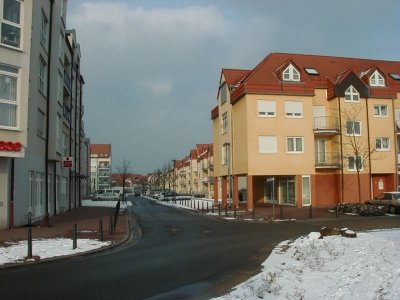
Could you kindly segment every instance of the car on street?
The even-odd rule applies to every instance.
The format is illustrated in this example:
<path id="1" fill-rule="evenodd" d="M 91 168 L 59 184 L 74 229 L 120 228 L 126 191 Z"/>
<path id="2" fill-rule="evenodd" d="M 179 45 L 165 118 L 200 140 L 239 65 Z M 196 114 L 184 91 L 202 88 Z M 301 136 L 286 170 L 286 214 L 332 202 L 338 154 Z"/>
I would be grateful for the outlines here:
<path id="1" fill-rule="evenodd" d="M 389 213 L 390 213 L 394 214 L 395 212 L 400 210 L 400 192 L 384 192 L 378 196 L 365 202 L 367 204 L 375 205 L 379 205 L 387 207 Z"/>
<path id="2" fill-rule="evenodd" d="M 97 194 L 96 193 L 94 200 L 101 201 L 118 201 L 120 199 L 120 195 L 119 197 L 118 193 L 112 192 L 105 192 Z"/>

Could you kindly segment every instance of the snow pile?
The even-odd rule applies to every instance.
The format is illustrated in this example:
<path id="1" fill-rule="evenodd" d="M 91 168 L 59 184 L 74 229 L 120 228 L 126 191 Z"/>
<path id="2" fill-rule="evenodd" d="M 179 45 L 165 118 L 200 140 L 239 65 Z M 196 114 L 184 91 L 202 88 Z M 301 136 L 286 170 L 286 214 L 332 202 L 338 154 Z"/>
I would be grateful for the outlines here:
<path id="1" fill-rule="evenodd" d="M 102 242 L 91 239 L 77 239 L 77 249 L 73 249 L 73 244 L 72 239 L 60 238 L 55 238 L 53 239 L 34 239 L 32 242 L 32 261 L 45 259 L 53 257 L 69 255 L 73 255 L 84 252 L 93 250 L 102 247 L 109 246 L 112 242 Z M 0 248 L 0 265 L 11 263 L 22 263 L 27 261 L 28 248 L 27 241 L 21 241 L 17 242 L 5 242 L 5 246 Z"/>
<path id="2" fill-rule="evenodd" d="M 347 238 L 340 236 L 329 236 L 319 239 L 321 233 L 311 233 L 294 241 L 286 241 L 279 244 L 263 264 L 263 271 L 259 274 L 238 286 L 229 294 L 218 299 L 400 299 L 400 230 L 386 230 L 384 231 L 372 231 L 364 233 L 357 233 L 357 238 Z"/>

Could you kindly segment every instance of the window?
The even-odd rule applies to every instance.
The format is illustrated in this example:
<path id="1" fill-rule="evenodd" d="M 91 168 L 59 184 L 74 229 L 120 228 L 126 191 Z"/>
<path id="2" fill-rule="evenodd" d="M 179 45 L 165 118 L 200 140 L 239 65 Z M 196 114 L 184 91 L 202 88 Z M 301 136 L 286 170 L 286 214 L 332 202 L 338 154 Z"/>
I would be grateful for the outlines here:
<path id="1" fill-rule="evenodd" d="M 280 177 L 279 178 L 279 188 L 281 192 L 281 199 L 280 199 L 282 204 L 295 204 L 296 200 L 296 193 L 295 184 L 296 186 L 295 176 L 282 176 Z"/>
<path id="2" fill-rule="evenodd" d="M 13 0 L 0 0 L 0 4 L 2 5 L 2 9 L 0 9 L 1 27 L 1 43 L 10 46 L 17 48 L 21 48 L 21 5 L 21 1 Z"/>
<path id="3" fill-rule="evenodd" d="M 389 149 L 389 138 L 383 138 L 379 137 L 381 138 L 376 138 L 375 142 L 375 146 L 376 150 L 381 151 L 388 151 Z"/>
<path id="4" fill-rule="evenodd" d="M 61 154 L 64 152 L 62 152 L 63 147 L 62 138 L 62 117 L 58 114 L 57 113 L 56 128 L 56 151 Z"/>
<path id="5" fill-rule="evenodd" d="M 45 137 L 45 129 L 46 131 L 45 122 L 45 113 L 38 109 L 37 120 L 37 134 L 42 137 Z"/>
<path id="6" fill-rule="evenodd" d="M 39 66 L 39 91 L 44 95 L 46 95 L 46 82 L 47 70 L 47 66 L 45 61 L 40 55 Z"/>
<path id="7" fill-rule="evenodd" d="M 363 170 L 363 164 L 362 157 L 360 156 L 348 156 L 348 170 L 351 171 L 355 171 L 359 170 L 359 171 Z"/>
<path id="8" fill-rule="evenodd" d="M 37 172 L 36 175 L 36 192 L 37 206 L 42 206 L 44 203 L 44 173 Z"/>
<path id="9" fill-rule="evenodd" d="M 290 64 L 283 72 L 283 80 L 286 81 L 296 81 L 296 82 L 300 81 L 300 75 L 299 71 Z"/>
<path id="10" fill-rule="evenodd" d="M 42 15 L 41 32 L 41 36 L 40 40 L 42 45 L 46 50 L 47 48 L 48 33 L 48 29 L 49 23 L 47 17 L 43 11 L 42 10 Z"/>
<path id="11" fill-rule="evenodd" d="M 59 57 L 62 63 L 64 62 L 64 39 L 65 39 L 63 30 L 61 29 L 60 28 L 59 45 Z"/>
<path id="12" fill-rule="evenodd" d="M 303 115 L 303 110 L 302 108 L 303 104 L 302 102 L 294 101 L 285 101 L 285 111 L 286 117 L 295 118 L 301 118 Z"/>
<path id="13" fill-rule="evenodd" d="M 18 85 L 18 69 L 16 68 L 0 64 L 0 127 L 8 127 L 15 128 L 18 126 L 17 122 L 19 106 L 18 91 L 17 93 Z"/>
<path id="14" fill-rule="evenodd" d="M 376 70 L 371 76 L 370 79 L 370 86 L 377 86 L 384 87 L 385 85 L 385 81 L 383 76 Z"/>
<path id="15" fill-rule="evenodd" d="M 266 100 L 259 100 L 257 101 L 258 111 L 258 116 L 261 117 L 272 117 L 276 116 L 276 101 Z"/>
<path id="16" fill-rule="evenodd" d="M 59 71 L 58 72 L 57 92 L 57 98 L 58 102 L 62 105 L 63 101 L 63 89 L 64 85 L 63 74 Z"/>
<path id="17" fill-rule="evenodd" d="M 345 100 L 349 102 L 359 102 L 360 97 L 358 91 L 351 85 L 345 92 Z"/>
<path id="18" fill-rule="evenodd" d="M 228 130 L 228 119 L 227 112 L 225 112 L 224 114 L 223 112 L 221 123 L 221 133 L 223 134 L 227 132 Z"/>
<path id="19" fill-rule="evenodd" d="M 313 75 L 319 75 L 319 73 L 315 68 L 307 67 L 303 69 L 308 73 L 306 74 Z"/>
<path id="20" fill-rule="evenodd" d="M 64 131 L 62 134 L 62 151 L 63 156 L 68 156 L 68 136 Z"/>
<path id="21" fill-rule="evenodd" d="M 221 105 L 225 103 L 227 100 L 227 85 L 225 81 L 220 87 L 220 93 L 221 101 Z"/>
<path id="22" fill-rule="evenodd" d="M 224 144 L 222 147 L 222 165 L 227 165 L 229 162 L 229 153 L 230 145 L 228 144 Z"/>
<path id="23" fill-rule="evenodd" d="M 346 123 L 347 135 L 351 135 L 360 136 L 361 134 L 361 122 L 359 121 L 347 121 Z"/>
<path id="24" fill-rule="evenodd" d="M 287 137 L 287 152 L 290 153 L 302 153 L 303 151 L 303 137 Z"/>
<path id="25" fill-rule="evenodd" d="M 375 105 L 374 108 L 374 115 L 377 116 L 385 116 L 386 118 L 387 114 L 387 105 Z"/>
<path id="26" fill-rule="evenodd" d="M 67 2 L 67 0 L 62 0 L 61 5 L 61 16 L 65 23 L 66 12 Z"/>
<path id="27" fill-rule="evenodd" d="M 277 137 L 275 136 L 259 136 L 259 153 L 277 153 Z"/>

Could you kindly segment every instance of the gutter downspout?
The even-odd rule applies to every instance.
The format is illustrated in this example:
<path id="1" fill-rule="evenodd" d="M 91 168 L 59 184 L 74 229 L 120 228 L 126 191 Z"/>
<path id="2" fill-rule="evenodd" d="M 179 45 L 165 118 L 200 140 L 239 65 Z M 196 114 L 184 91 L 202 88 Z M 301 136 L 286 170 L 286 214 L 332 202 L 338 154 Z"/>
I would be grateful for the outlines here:
<path id="1" fill-rule="evenodd" d="M 10 198 L 9 217 L 10 215 L 9 222 L 9 229 L 15 228 L 14 227 L 14 199 L 15 193 L 14 195 L 15 181 L 15 158 L 11 158 L 10 186 Z"/>
<path id="2" fill-rule="evenodd" d="M 373 186 L 372 173 L 371 156 L 371 152 L 370 133 L 369 114 L 368 102 L 368 98 L 366 98 L 366 105 L 367 123 L 367 136 L 368 154 L 369 172 L 370 187 L 369 185 L 370 192 L 370 197 L 372 200 L 373 196 Z"/>
<path id="3" fill-rule="evenodd" d="M 70 108 L 70 113 L 69 132 L 69 156 L 72 156 L 72 143 L 71 139 L 72 135 L 72 119 L 73 115 L 72 110 L 72 86 L 73 66 L 73 55 L 72 48 L 71 50 L 69 46 L 70 52 L 72 57 L 71 62 L 70 72 L 71 76 L 70 80 L 71 80 Z M 69 210 L 73 209 L 72 208 L 71 204 L 72 196 L 72 168 L 69 168 Z"/>
<path id="4" fill-rule="evenodd" d="M 49 224 L 49 190 L 48 192 L 49 184 L 48 180 L 49 170 L 48 171 L 49 163 L 49 138 L 50 116 L 49 117 L 50 109 L 50 94 L 51 62 L 52 36 L 53 14 L 53 10 L 54 0 L 50 0 L 50 12 L 49 35 L 48 59 L 47 80 L 47 89 L 46 94 L 47 92 L 46 107 L 46 135 L 45 139 L 46 143 L 45 148 L 45 220 L 47 227 Z"/>
<path id="5" fill-rule="evenodd" d="M 339 134 L 340 144 L 340 157 L 341 161 L 340 176 L 340 184 L 341 188 L 340 197 L 340 203 L 343 203 L 344 193 L 344 182 L 343 159 L 343 150 L 342 131 L 342 123 L 341 112 L 340 97 L 337 97 L 338 102 L 339 116 L 339 128 L 340 136 Z"/>

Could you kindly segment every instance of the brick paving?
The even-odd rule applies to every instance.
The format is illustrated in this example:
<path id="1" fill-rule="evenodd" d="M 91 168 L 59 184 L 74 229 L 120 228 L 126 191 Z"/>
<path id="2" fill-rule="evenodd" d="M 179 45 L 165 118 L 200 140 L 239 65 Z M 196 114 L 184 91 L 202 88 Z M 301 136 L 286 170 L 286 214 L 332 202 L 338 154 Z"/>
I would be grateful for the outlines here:
<path id="1" fill-rule="evenodd" d="M 104 240 L 113 242 L 114 245 L 122 242 L 127 239 L 127 235 L 129 234 L 127 226 L 127 217 L 126 213 L 120 213 L 117 219 L 117 222 L 115 230 L 111 236 L 109 228 L 110 218 L 114 213 L 114 209 L 105 207 L 80 207 L 59 215 L 54 216 L 49 218 L 49 225 L 46 225 L 44 221 L 32 224 L 32 239 L 43 238 L 50 238 L 59 237 L 72 238 L 74 224 L 77 224 L 77 238 L 87 238 L 98 239 L 100 230 L 100 220 L 102 220 L 103 236 Z M 11 241 L 26 240 L 28 235 L 28 226 L 23 226 L 10 229 L 6 229 L 0 230 L 0 245 L 6 241 Z"/>

